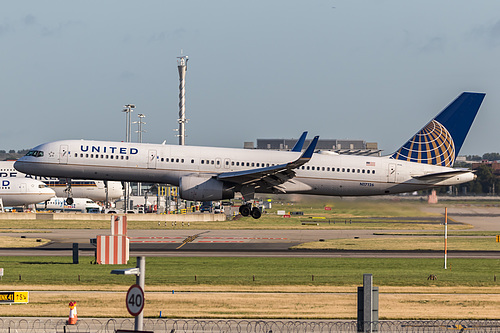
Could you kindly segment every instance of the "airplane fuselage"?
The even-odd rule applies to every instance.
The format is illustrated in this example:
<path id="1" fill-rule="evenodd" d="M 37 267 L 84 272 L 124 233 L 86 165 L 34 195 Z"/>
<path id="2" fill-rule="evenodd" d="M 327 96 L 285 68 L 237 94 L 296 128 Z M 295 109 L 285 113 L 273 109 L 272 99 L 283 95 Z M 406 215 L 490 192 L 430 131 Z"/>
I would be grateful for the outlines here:
<path id="1" fill-rule="evenodd" d="M 66 180 L 59 177 L 36 176 L 22 173 L 14 169 L 14 161 L 0 161 L 0 180 L 5 177 L 18 178 L 26 178 L 39 180 L 45 183 L 50 188 L 55 191 L 57 197 L 67 197 L 66 189 L 67 190 Z M 75 198 L 89 198 L 98 201 L 106 201 L 106 190 L 104 182 L 99 180 L 92 180 L 72 179 L 71 182 L 72 193 Z M 120 182 L 108 182 L 107 191 L 108 200 L 112 201 L 120 198 L 123 194 L 123 189 Z"/>
<path id="2" fill-rule="evenodd" d="M 177 186 L 181 184 L 181 178 L 195 175 L 209 178 L 224 173 L 263 168 L 287 163 L 299 157 L 301 152 L 256 150 L 194 146 L 186 146 L 79 140 L 66 140 L 53 142 L 33 148 L 31 155 L 24 156 L 15 163 L 15 168 L 21 172 L 41 176 L 82 179 L 113 180 L 169 184 Z M 473 180 L 474 176 L 472 172 L 463 173 L 437 182 L 414 178 L 428 174 L 451 172 L 453 168 L 397 160 L 385 157 L 340 155 L 327 153 L 315 153 L 307 163 L 295 169 L 295 177 L 274 188 L 255 188 L 255 193 L 295 193 L 338 196 L 362 196 L 381 195 L 415 191 L 437 186 L 455 185 Z M 239 191 L 240 184 L 232 189 Z"/>
<path id="3" fill-rule="evenodd" d="M 7 177 L 0 179 L 0 197 L 4 206 L 18 206 L 32 204 L 50 199 L 55 196 L 55 192 L 47 187 L 43 182 L 32 179 L 16 178 Z"/>

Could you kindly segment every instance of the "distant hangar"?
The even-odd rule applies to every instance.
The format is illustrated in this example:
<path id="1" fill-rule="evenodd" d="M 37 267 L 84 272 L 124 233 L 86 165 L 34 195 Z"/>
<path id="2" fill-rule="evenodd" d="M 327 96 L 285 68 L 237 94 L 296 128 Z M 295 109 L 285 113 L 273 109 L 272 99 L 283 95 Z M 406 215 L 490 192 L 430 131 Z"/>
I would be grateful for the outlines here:
<path id="1" fill-rule="evenodd" d="M 335 152 L 341 154 L 356 155 L 377 156 L 381 155 L 382 150 L 378 149 L 378 143 L 374 142 L 367 142 L 363 140 L 349 140 L 327 139 L 319 139 L 316 149 Z M 257 139 L 257 144 L 255 147 L 254 142 L 244 142 L 244 148 L 249 149 L 285 150 L 291 150 L 298 140 L 299 139 Z M 307 147 L 311 140 L 306 140 L 303 147 Z"/>

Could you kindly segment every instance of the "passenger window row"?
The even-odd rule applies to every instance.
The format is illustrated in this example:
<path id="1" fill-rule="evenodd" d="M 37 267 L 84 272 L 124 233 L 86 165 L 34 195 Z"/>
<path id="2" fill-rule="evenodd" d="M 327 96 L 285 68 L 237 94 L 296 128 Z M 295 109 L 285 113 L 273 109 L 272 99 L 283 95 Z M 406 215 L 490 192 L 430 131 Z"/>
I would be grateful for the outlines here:
<path id="1" fill-rule="evenodd" d="M 305 170 L 335 172 L 340 172 L 368 174 L 375 174 L 375 170 L 371 169 L 342 168 L 328 167 L 320 167 L 314 166 L 304 165 L 300 167 L 301 170 Z M 115 159 L 128 160 L 130 156 L 126 155 L 112 155 L 80 153 L 80 158 L 92 158 L 111 159 Z M 269 163 L 249 162 L 231 161 L 231 166 L 242 167 L 257 167 L 255 168 L 275 166 L 277 164 Z M 205 159 L 201 159 L 199 164 L 206 165 L 221 165 L 221 159 L 213 160 Z M 184 163 L 184 159 L 180 158 L 161 158 L 157 157 L 161 162 L 180 163 Z M 229 161 L 230 160 L 226 159 L 225 165 L 229 167 Z M 194 164 L 195 160 L 191 158 L 191 163 Z M 75 154 L 75 157 L 78 157 L 78 154 Z"/>
<path id="2" fill-rule="evenodd" d="M 325 171 L 329 172 L 330 170 L 333 172 L 341 172 L 356 173 L 360 173 L 375 174 L 375 170 L 371 169 L 373 170 L 367 169 L 368 170 L 363 169 L 347 168 L 324 167 L 306 166 L 301 166 L 302 171 L 303 170 L 308 170 Z"/>
<path id="3" fill-rule="evenodd" d="M 76 158 L 80 157 L 81 158 L 97 158 L 104 159 L 129 160 L 129 156 L 127 155 L 116 155 L 92 154 L 84 153 L 86 154 L 81 153 L 79 154 L 77 153 L 73 155 Z"/>

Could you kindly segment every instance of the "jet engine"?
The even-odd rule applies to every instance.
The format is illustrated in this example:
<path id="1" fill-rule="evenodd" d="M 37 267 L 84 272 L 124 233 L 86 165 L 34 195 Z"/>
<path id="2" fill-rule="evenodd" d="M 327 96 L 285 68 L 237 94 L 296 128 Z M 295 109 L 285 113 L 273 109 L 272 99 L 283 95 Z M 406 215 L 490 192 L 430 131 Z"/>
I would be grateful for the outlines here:
<path id="1" fill-rule="evenodd" d="M 234 198 L 234 190 L 229 188 L 225 183 L 210 176 L 192 175 L 181 177 L 179 187 L 181 199 L 196 201 L 214 201 Z"/>

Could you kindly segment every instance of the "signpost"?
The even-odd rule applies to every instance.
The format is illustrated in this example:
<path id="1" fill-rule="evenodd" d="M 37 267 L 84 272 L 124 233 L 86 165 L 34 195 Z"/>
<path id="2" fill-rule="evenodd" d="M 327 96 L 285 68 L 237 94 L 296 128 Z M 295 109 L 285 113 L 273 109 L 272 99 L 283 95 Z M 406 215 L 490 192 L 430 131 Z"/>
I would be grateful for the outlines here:
<path id="1" fill-rule="evenodd" d="M 122 269 L 116 269 L 111 271 L 111 274 L 128 275 L 136 275 L 136 284 L 130 287 L 127 293 L 126 299 L 126 303 L 127 309 L 132 316 L 135 316 L 134 330 L 140 332 L 143 327 L 143 317 L 144 297 L 145 275 L 145 257 L 139 256 L 137 259 L 137 263 L 136 268 Z"/>
<path id="2" fill-rule="evenodd" d="M 29 303 L 29 293 L 28 291 L 18 292 L 7 292 L 4 291 L 0 292 L 0 304 L 5 304 L 24 303 Z"/>
<path id="3" fill-rule="evenodd" d="M 126 298 L 126 303 L 127 309 L 130 314 L 135 317 L 139 315 L 142 311 L 144 307 L 144 294 L 143 290 L 139 285 L 135 284 L 129 288 Z"/>

